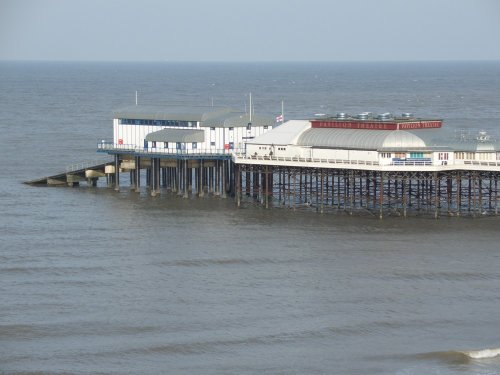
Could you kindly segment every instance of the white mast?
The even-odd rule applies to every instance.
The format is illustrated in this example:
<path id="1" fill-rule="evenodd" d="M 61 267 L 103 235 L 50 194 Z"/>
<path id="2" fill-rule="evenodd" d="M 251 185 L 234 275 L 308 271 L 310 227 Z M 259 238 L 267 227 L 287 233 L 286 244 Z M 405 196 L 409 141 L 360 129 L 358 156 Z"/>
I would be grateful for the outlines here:
<path id="1" fill-rule="evenodd" d="M 252 105 L 252 95 L 253 94 L 249 93 L 249 121 L 251 124 L 252 120 L 252 114 L 253 110 Z"/>
<path id="2" fill-rule="evenodd" d="M 135 94 L 135 104 L 137 107 L 138 103 L 138 92 L 136 89 Z"/>

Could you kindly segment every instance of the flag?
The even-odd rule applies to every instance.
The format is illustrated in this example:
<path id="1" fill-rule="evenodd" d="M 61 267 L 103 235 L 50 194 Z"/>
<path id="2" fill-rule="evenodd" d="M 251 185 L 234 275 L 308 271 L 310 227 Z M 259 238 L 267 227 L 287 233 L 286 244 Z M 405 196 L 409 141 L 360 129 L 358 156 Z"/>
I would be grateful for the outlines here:
<path id="1" fill-rule="evenodd" d="M 283 122 L 283 116 L 282 114 L 276 117 L 276 122 Z"/>

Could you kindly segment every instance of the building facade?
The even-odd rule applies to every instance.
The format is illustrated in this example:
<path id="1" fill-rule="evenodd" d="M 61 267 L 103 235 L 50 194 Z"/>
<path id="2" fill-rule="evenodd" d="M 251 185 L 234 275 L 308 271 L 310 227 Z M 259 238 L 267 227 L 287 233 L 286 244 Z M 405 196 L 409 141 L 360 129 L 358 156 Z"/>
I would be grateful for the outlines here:
<path id="1" fill-rule="evenodd" d="M 358 118 L 340 116 L 319 120 L 292 120 L 266 134 L 248 141 L 245 152 L 237 156 L 248 159 L 283 160 L 322 163 L 325 167 L 343 164 L 358 166 L 374 166 L 400 169 L 404 167 L 424 168 L 428 167 L 449 169 L 455 167 L 476 165 L 486 167 L 500 167 L 500 149 L 495 141 L 482 131 L 474 137 L 456 141 L 445 139 L 439 143 L 430 140 L 429 134 L 433 135 L 440 131 L 442 120 L 417 119 L 405 114 L 399 118 Z"/>
<path id="2" fill-rule="evenodd" d="M 113 116 L 113 141 L 102 141 L 97 148 L 102 151 L 127 150 L 139 153 L 180 154 L 229 154 L 242 151 L 246 142 L 272 129 L 274 118 L 241 112 L 227 107 L 199 107 L 147 106 L 132 106 L 116 111 Z"/>

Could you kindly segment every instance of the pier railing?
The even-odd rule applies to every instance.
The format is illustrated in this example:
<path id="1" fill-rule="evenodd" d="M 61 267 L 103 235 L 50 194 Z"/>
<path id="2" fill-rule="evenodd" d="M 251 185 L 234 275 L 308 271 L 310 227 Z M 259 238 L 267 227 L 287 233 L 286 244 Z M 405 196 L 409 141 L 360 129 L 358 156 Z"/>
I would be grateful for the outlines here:
<path id="1" fill-rule="evenodd" d="M 113 161 L 113 160 L 109 158 L 104 158 L 106 159 L 99 159 L 89 160 L 77 163 L 76 163 L 66 166 L 66 173 L 68 173 L 93 167 L 99 165 L 101 165 L 109 163 Z"/>
<path id="2" fill-rule="evenodd" d="M 145 148 L 130 144 L 115 144 L 106 142 L 102 142 L 97 144 L 97 151 L 113 151 L 118 150 L 126 152 L 131 152 L 139 154 L 154 154 L 177 155 L 231 155 L 237 152 L 241 152 L 241 150 L 233 149 L 186 149 L 175 149 L 155 148 L 151 147 Z"/>
<path id="3" fill-rule="evenodd" d="M 292 157 L 271 156 L 253 155 L 247 155 L 243 153 L 235 153 L 235 156 L 240 159 L 253 160 L 271 161 L 286 162 L 293 162 L 316 163 L 343 164 L 365 165 L 374 166 L 378 166 L 380 165 L 378 161 L 355 160 L 343 159 L 314 158 Z"/>
<path id="4" fill-rule="evenodd" d="M 439 164 L 435 164 L 430 160 L 400 160 L 387 163 L 379 163 L 378 161 L 362 160 L 340 159 L 318 158 L 288 157 L 261 155 L 247 155 L 238 151 L 235 155 L 236 159 L 265 161 L 288 162 L 315 163 L 354 165 L 370 166 L 391 167 L 433 167 L 446 169 L 459 166 L 463 167 L 465 166 L 474 168 L 475 167 L 500 167 L 500 161 L 474 161 L 470 160 L 460 161 L 456 161 L 453 163 Z"/>

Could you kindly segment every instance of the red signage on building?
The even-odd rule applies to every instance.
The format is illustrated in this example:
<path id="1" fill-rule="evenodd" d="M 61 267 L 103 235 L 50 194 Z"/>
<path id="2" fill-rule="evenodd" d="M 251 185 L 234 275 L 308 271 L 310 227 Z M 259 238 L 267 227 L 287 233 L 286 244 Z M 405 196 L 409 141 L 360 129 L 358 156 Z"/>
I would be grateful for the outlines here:
<path id="1" fill-rule="evenodd" d="M 402 130 L 421 129 L 437 128 L 441 128 L 442 124 L 442 120 L 435 120 L 427 121 L 423 120 L 425 121 L 415 121 L 398 123 L 398 129 Z"/>
<path id="2" fill-rule="evenodd" d="M 311 120 L 311 128 L 330 128 L 353 129 L 382 130 L 406 130 L 421 129 L 440 128 L 442 124 L 442 120 L 427 120 L 405 121 L 385 121 L 341 120 Z"/>

